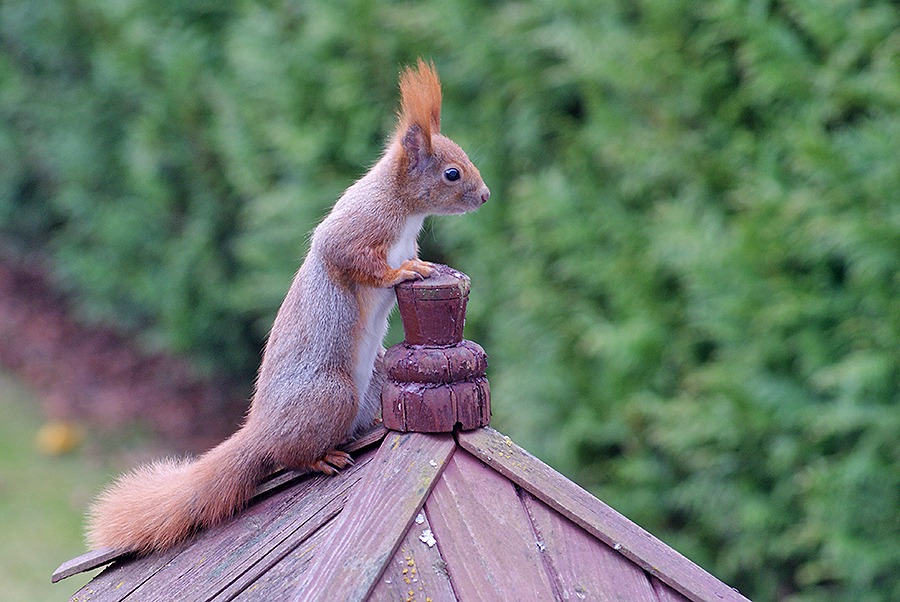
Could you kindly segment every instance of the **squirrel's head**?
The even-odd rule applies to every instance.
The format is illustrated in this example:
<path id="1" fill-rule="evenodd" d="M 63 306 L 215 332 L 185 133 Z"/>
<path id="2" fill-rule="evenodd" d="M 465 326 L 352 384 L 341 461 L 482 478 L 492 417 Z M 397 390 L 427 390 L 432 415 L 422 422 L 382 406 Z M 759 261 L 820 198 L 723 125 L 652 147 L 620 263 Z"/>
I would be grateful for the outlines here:
<path id="1" fill-rule="evenodd" d="M 398 163 L 398 180 L 407 200 L 415 204 L 414 211 L 429 214 L 450 214 L 467 212 L 476 209 L 489 199 L 490 191 L 483 181 L 478 170 L 459 146 L 440 132 L 441 86 L 433 64 L 427 64 L 420 58 L 416 69 L 406 68 L 400 76 L 401 106 L 398 129 L 395 138 L 400 147 L 401 159 Z"/>

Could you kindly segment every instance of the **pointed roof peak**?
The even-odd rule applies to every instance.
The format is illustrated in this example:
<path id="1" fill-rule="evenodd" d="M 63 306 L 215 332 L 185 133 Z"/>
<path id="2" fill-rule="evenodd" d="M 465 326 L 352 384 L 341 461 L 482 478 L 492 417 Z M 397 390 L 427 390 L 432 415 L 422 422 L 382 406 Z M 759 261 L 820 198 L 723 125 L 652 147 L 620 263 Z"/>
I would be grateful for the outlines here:
<path id="1" fill-rule="evenodd" d="M 249 600 L 388 599 L 436 600 L 503 599 L 621 599 L 654 602 L 689 600 L 747 602 L 744 597 L 490 427 L 455 433 L 399 433 L 379 427 L 352 446 L 357 463 L 336 476 L 282 472 L 261 486 L 254 503 L 232 522 L 199 534 L 196 539 L 175 550 L 142 558 L 122 557 L 75 596 L 90 592 L 92 600 L 120 600 L 131 594 L 198 600 L 237 599 Z M 81 557 L 80 570 L 94 569 Z M 108 551 L 100 563 L 112 560 Z"/>
<path id="2" fill-rule="evenodd" d="M 490 403 L 484 350 L 462 337 L 469 278 L 443 265 L 429 279 L 398 285 L 398 297 L 407 339 L 384 354 L 388 380 L 383 393 L 384 424 L 343 448 L 355 456 L 356 463 L 335 476 L 281 471 L 262 484 L 249 508 L 228 523 L 205 531 L 176 549 L 141 558 L 127 557 L 113 550 L 94 551 L 61 565 L 53 581 L 116 561 L 73 597 L 117 601 L 127 597 L 208 600 L 384 600 L 501 600 L 626 599 L 640 602 L 713 601 L 748 602 L 744 597 L 489 426 Z"/>

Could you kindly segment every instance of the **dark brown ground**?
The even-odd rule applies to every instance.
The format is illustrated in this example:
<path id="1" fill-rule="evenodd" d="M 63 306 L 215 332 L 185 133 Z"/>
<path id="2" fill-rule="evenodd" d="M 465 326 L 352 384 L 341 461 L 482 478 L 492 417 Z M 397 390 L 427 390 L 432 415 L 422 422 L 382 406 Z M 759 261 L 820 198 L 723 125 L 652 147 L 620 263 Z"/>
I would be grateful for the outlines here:
<path id="1" fill-rule="evenodd" d="M 44 412 L 49 420 L 70 420 L 85 425 L 92 432 L 114 432 L 136 424 L 146 426 L 174 449 L 201 451 L 220 441 L 234 430 L 247 406 L 246 397 L 234 384 L 199 377 L 185 360 L 165 354 L 144 352 L 134 337 L 107 326 L 86 325 L 75 319 L 69 303 L 52 285 L 46 271 L 36 264 L 17 261 L 0 255 L 0 365 L 19 375 L 43 400 Z"/>

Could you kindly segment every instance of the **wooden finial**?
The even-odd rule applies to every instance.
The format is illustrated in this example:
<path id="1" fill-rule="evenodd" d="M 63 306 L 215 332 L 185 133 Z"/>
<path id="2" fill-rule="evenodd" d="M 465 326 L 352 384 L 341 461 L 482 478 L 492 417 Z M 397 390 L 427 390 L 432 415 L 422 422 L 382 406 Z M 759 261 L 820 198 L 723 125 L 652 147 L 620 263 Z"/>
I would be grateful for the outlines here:
<path id="1" fill-rule="evenodd" d="M 469 288 L 469 277 L 446 266 L 439 265 L 432 276 L 424 280 L 404 282 L 395 287 L 406 340 L 386 351 L 384 362 L 388 378 L 382 392 L 382 409 L 384 426 L 393 430 L 408 432 L 448 432 L 458 428 L 465 430 L 486 426 L 490 420 L 490 391 L 486 377 L 487 355 L 479 345 L 462 339 Z"/>

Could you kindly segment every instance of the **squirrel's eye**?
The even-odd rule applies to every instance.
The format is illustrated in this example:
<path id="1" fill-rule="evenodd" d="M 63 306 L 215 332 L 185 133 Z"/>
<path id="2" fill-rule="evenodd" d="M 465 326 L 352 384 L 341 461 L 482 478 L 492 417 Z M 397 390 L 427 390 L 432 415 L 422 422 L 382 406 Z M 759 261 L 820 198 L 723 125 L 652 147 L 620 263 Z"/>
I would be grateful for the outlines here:
<path id="1" fill-rule="evenodd" d="M 453 182 L 459 180 L 461 176 L 459 169 L 451 167 L 445 170 L 443 175 L 446 180 Z"/>

